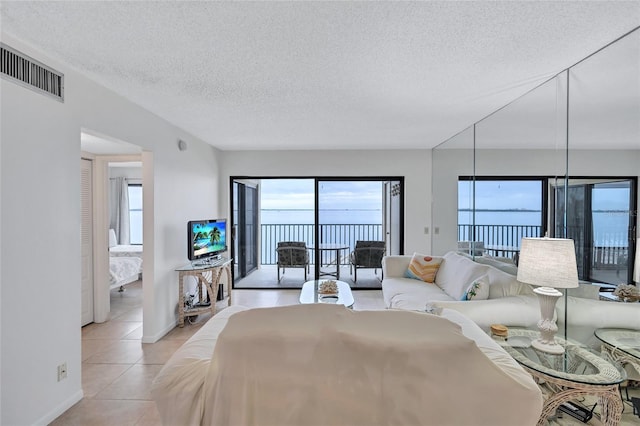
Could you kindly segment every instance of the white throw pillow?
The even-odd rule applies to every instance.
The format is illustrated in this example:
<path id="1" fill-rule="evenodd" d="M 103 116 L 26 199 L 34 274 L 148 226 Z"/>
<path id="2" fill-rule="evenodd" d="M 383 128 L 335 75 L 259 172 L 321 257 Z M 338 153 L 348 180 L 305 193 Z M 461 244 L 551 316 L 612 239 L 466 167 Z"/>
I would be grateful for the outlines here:
<path id="1" fill-rule="evenodd" d="M 109 229 L 109 248 L 111 248 L 117 245 L 117 240 L 116 235 L 114 229 Z"/>
<path id="2" fill-rule="evenodd" d="M 486 274 L 472 281 L 465 292 L 461 298 L 461 300 L 465 301 L 470 300 L 484 300 L 488 299 L 489 293 L 489 280 Z"/>
<path id="3" fill-rule="evenodd" d="M 443 257 L 443 261 L 437 273 L 435 283 L 448 295 L 455 300 L 460 300 L 463 294 L 465 293 L 471 282 L 487 273 L 489 266 L 479 264 L 470 259 L 458 254 L 455 252 L 448 252 Z"/>

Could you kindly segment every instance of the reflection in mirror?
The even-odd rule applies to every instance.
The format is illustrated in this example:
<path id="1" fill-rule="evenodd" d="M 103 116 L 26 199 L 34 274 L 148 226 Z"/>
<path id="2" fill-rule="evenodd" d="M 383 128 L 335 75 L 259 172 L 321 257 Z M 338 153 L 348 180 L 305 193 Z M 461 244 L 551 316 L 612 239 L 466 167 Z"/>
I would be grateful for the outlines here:
<path id="1" fill-rule="evenodd" d="M 587 345 L 594 345 L 594 331 L 604 327 L 640 330 L 639 303 L 624 303 L 611 292 L 617 285 L 632 282 L 639 224 L 638 211 L 640 165 L 640 27 L 465 130 L 433 151 L 433 225 L 441 232 L 433 235 L 433 254 L 442 254 L 456 247 L 456 242 L 462 238 L 482 241 L 485 256 L 509 257 L 503 251 L 489 250 L 493 245 L 519 247 L 523 232 L 513 231 L 530 204 L 526 200 L 533 195 L 542 206 L 535 221 L 541 222 L 533 235 L 574 239 L 580 287 L 567 290 L 569 294 L 556 304 L 558 336 Z M 535 322 L 528 322 L 523 304 L 518 316 L 510 316 L 505 324 L 536 329 Z M 506 219 L 507 213 L 521 215 L 519 220 Z M 640 369 L 632 374 L 640 380 Z M 526 187 L 532 182 L 537 182 L 534 187 Z M 465 150 L 473 149 L 471 157 Z"/>
<path id="2" fill-rule="evenodd" d="M 433 151 L 432 159 L 433 163 L 432 198 L 434 207 L 432 211 L 433 226 L 432 243 L 432 255 L 442 255 L 447 252 L 457 250 L 459 238 L 457 227 L 458 219 L 452 212 L 458 211 L 458 191 L 457 184 L 459 176 L 473 176 L 473 128 L 470 127 L 436 147 Z M 463 194 L 468 207 L 473 205 L 473 191 Z M 473 215 L 467 210 L 465 220 L 473 219 Z"/>
<path id="3" fill-rule="evenodd" d="M 566 73 L 562 73 L 482 120 L 476 124 L 475 153 L 476 198 L 475 203 L 475 233 L 487 249 L 485 254 L 517 263 L 522 237 L 541 237 L 547 233 L 549 220 L 544 215 L 547 199 L 547 177 L 564 179 L 566 172 L 566 132 L 564 126 L 566 122 Z"/>

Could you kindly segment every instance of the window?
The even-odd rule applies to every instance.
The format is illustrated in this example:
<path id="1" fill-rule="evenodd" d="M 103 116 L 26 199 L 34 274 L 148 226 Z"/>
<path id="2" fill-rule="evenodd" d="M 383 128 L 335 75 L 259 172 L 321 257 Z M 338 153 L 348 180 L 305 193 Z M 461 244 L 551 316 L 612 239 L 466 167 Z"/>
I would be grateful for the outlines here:
<path id="1" fill-rule="evenodd" d="M 458 241 L 478 241 L 483 243 L 489 254 L 510 257 L 518 251 L 522 237 L 538 237 L 544 234 L 543 206 L 544 192 L 544 180 L 539 178 L 534 179 L 524 178 L 482 178 L 476 177 L 476 180 L 460 177 L 458 184 Z"/>
<path id="2" fill-rule="evenodd" d="M 143 204 L 142 199 L 142 185 L 138 184 L 128 184 L 129 208 L 130 239 L 129 243 L 134 245 L 143 243 L 143 219 L 142 208 Z"/>

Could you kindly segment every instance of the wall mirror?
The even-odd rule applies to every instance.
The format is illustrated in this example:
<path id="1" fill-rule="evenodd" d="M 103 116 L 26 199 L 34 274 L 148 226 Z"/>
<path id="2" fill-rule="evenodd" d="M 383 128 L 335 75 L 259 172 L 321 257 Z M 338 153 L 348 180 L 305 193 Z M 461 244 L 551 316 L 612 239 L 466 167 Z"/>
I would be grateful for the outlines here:
<path id="1" fill-rule="evenodd" d="M 640 143 L 640 30 L 637 29 L 546 81 L 536 88 L 486 117 L 433 149 L 433 217 L 432 253 L 437 256 L 456 249 L 461 241 L 480 242 L 484 249 L 467 252 L 472 256 L 483 255 L 517 263 L 522 238 L 545 236 L 574 239 L 577 267 L 581 286 L 568 291 L 570 302 L 573 297 L 601 299 L 600 291 L 611 290 L 620 284 L 633 282 L 633 260 L 637 251 Z M 581 337 L 588 329 L 573 321 L 585 313 L 571 313 L 572 304 L 558 302 L 561 331 L 567 337 Z"/>

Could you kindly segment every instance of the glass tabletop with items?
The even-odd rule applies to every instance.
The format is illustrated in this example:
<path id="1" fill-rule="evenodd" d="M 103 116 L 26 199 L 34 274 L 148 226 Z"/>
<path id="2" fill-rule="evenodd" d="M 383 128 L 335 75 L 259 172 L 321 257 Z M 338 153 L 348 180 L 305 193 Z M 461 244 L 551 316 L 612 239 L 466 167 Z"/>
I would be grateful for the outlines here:
<path id="1" fill-rule="evenodd" d="M 530 343 L 539 337 L 539 332 L 525 329 L 514 329 L 510 328 L 507 340 L 499 342 L 503 347 L 517 362 L 531 370 L 550 377 L 577 383 L 592 385 L 617 385 L 626 379 L 625 373 L 598 354 L 578 343 L 556 337 L 556 341 L 566 350 L 563 354 L 555 354 L 543 352 L 533 348 Z"/>

